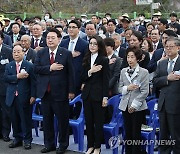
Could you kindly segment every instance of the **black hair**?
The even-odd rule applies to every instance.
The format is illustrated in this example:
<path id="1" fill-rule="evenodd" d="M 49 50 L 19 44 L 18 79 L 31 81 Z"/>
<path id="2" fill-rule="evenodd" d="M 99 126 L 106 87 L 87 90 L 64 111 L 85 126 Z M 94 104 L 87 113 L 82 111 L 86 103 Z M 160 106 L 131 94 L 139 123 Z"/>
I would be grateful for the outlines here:
<path id="1" fill-rule="evenodd" d="M 116 23 L 115 19 L 111 19 L 110 20 L 109 19 L 107 23 L 108 25 L 111 21 L 115 26 L 116 24 Z"/>
<path id="2" fill-rule="evenodd" d="M 60 25 L 57 25 L 53 28 L 59 28 L 63 29 L 64 28 Z"/>
<path id="3" fill-rule="evenodd" d="M 137 39 L 140 40 L 138 41 L 142 43 L 143 41 L 143 37 L 141 32 L 137 31 L 133 31 L 132 36 L 133 34 L 136 38 L 137 36 Z"/>
<path id="4" fill-rule="evenodd" d="M 10 27 L 12 30 L 13 25 L 17 24 L 19 27 L 20 29 L 20 24 L 16 22 L 12 23 L 11 23 Z"/>
<path id="5" fill-rule="evenodd" d="M 97 41 L 98 49 L 98 55 L 105 56 L 107 56 L 107 54 L 104 41 L 100 36 L 96 35 L 95 35 L 91 37 L 89 41 L 89 42 L 93 39 L 95 39 Z M 89 64 L 90 63 L 89 58 L 91 55 L 91 53 L 88 47 L 88 50 L 85 55 L 83 61 L 83 66 Z"/>
<path id="6" fill-rule="evenodd" d="M 70 24 L 73 23 L 77 25 L 78 29 L 81 27 L 81 24 L 78 20 L 74 19 L 76 20 L 72 20 L 68 23 Z"/>
<path id="7" fill-rule="evenodd" d="M 48 32 L 49 34 L 49 32 L 53 32 L 57 34 L 57 37 L 60 38 L 62 37 L 60 32 L 58 32 L 60 31 L 55 28 L 50 28 Z"/>
<path id="8" fill-rule="evenodd" d="M 163 34 L 165 34 L 169 36 L 170 38 L 170 36 L 174 37 L 178 37 L 177 34 L 172 30 L 168 29 L 164 31 Z"/>
<path id="9" fill-rule="evenodd" d="M 113 50 L 115 46 L 115 42 L 114 39 L 109 37 L 110 38 L 105 38 L 104 40 L 105 46 L 109 46 L 113 47 Z"/>
<path id="10" fill-rule="evenodd" d="M 126 58 L 129 52 L 133 52 L 138 62 L 142 59 L 143 52 L 140 48 L 134 47 L 129 47 L 126 51 Z"/>
<path id="11" fill-rule="evenodd" d="M 96 24 L 95 24 L 90 21 L 85 24 L 85 29 L 88 24 L 93 24 L 95 29 L 96 29 Z"/>
<path id="12" fill-rule="evenodd" d="M 22 18 L 19 16 L 15 18 L 16 23 L 18 19 L 19 20 L 22 22 L 23 22 Z"/>

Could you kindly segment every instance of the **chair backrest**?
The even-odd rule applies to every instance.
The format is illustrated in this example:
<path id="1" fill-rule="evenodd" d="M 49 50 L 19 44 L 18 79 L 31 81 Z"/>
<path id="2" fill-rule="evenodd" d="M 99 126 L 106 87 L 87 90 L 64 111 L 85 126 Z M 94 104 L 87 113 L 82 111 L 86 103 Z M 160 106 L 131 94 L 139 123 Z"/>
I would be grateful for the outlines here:
<path id="1" fill-rule="evenodd" d="M 32 113 L 35 113 L 37 104 L 40 104 L 41 103 L 41 99 L 40 98 L 36 98 L 35 103 L 34 101 Z"/>
<path id="2" fill-rule="evenodd" d="M 69 102 L 70 107 L 71 106 L 74 105 L 78 102 L 81 102 L 82 105 L 80 114 L 79 118 L 83 118 L 84 117 L 83 112 L 84 111 L 83 108 L 83 101 L 81 97 L 81 94 L 79 94 L 79 95 L 74 98 L 74 99 Z"/>
<path id="3" fill-rule="evenodd" d="M 155 108 L 154 110 L 155 106 L 156 102 L 157 104 L 158 99 L 153 99 L 148 102 L 147 103 L 148 109 L 150 112 L 150 117 L 148 121 L 148 124 L 149 126 L 152 121 L 153 117 L 152 117 L 155 113 L 157 116 L 157 112 L 155 112 Z"/>
<path id="4" fill-rule="evenodd" d="M 120 112 L 119 108 L 118 108 L 120 101 L 121 97 L 120 93 L 119 95 L 116 95 L 112 97 L 108 100 L 108 105 L 112 105 L 113 109 L 113 113 L 111 121 L 112 122 L 116 121 L 116 118 Z"/>
<path id="5" fill-rule="evenodd" d="M 150 95 L 152 96 L 148 96 L 146 99 L 146 102 L 150 102 L 149 101 L 156 98 L 155 95 Z"/>

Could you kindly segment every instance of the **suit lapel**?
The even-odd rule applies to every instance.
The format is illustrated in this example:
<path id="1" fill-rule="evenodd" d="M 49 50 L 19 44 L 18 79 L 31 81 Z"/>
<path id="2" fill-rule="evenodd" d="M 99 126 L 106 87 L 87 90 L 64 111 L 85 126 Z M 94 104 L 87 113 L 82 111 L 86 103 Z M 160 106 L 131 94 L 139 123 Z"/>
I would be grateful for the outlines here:
<path id="1" fill-rule="evenodd" d="M 20 68 L 20 73 L 23 68 L 25 71 L 27 71 L 26 68 L 26 63 L 25 65 L 26 61 L 23 60 Z"/>
<path id="2" fill-rule="evenodd" d="M 79 37 L 76 43 L 75 49 L 73 50 L 78 51 L 79 48 L 80 50 L 80 37 Z M 80 51 L 79 50 L 79 52 L 80 52 Z"/>
<path id="3" fill-rule="evenodd" d="M 128 73 L 127 72 L 127 68 L 125 74 L 125 75 L 130 83 L 131 83 L 131 78 L 130 78 Z"/>
<path id="4" fill-rule="evenodd" d="M 11 64 L 10 68 L 12 72 L 12 74 L 17 74 L 16 69 L 16 64 L 14 60 Z"/>
<path id="5" fill-rule="evenodd" d="M 55 57 L 55 61 L 58 62 L 56 61 L 61 62 L 63 55 L 63 53 L 61 49 L 59 48 L 61 47 L 58 47 Z"/>
<path id="6" fill-rule="evenodd" d="M 98 53 L 98 55 L 93 65 L 95 64 L 99 65 L 101 61 L 101 57 Z"/>

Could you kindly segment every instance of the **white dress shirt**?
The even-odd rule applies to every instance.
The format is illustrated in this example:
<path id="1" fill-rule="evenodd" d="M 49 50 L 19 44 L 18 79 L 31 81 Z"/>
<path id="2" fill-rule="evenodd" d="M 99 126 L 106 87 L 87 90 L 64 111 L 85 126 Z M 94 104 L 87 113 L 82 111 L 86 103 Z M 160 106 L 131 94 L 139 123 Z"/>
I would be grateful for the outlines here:
<path id="1" fill-rule="evenodd" d="M 95 54 L 91 54 L 91 69 L 92 67 L 93 66 L 96 59 L 98 55 L 98 53 L 93 53 Z"/>
<path id="2" fill-rule="evenodd" d="M 52 51 L 49 47 L 49 52 L 50 58 L 51 60 L 51 52 L 55 53 L 53 55 L 55 61 L 55 59 L 56 55 L 58 47 L 58 45 L 54 51 Z"/>
<path id="3" fill-rule="evenodd" d="M 77 37 L 73 40 L 70 39 L 69 45 L 68 46 L 68 50 L 72 52 L 73 51 L 74 51 L 76 44 L 78 40 L 79 36 Z"/>

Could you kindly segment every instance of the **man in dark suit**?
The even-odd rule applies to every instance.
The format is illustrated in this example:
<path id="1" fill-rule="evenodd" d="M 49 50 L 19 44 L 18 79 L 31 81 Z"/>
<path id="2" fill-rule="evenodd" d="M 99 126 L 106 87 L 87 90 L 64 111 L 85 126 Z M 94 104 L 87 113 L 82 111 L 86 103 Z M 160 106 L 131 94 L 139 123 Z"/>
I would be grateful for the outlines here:
<path id="1" fill-rule="evenodd" d="M 156 72 L 155 71 L 154 83 L 159 89 L 160 87 L 160 94 L 158 103 L 158 107 L 160 124 L 160 140 L 172 140 L 175 142 L 174 143 L 166 145 L 160 145 L 160 153 L 164 154 L 168 154 L 172 152 L 176 154 L 180 154 L 180 126 L 179 122 L 180 116 L 180 97 L 179 93 L 180 89 L 180 58 L 178 54 L 178 49 L 180 42 L 178 38 L 169 38 L 166 42 L 166 53 L 168 57 L 168 59 L 163 60 L 159 62 Z"/>
<path id="2" fill-rule="evenodd" d="M 75 82 L 76 90 L 75 94 L 76 96 L 81 93 L 80 89 L 81 85 L 80 78 L 80 73 L 82 69 L 82 61 L 86 52 L 88 46 L 88 42 L 80 38 L 78 34 L 79 34 L 79 30 L 81 26 L 81 24 L 76 20 L 72 20 L 69 24 L 68 28 L 68 32 L 70 37 L 69 39 L 63 40 L 61 41 L 60 46 L 65 48 L 71 51 L 73 58 L 73 64 L 75 72 Z"/>
<path id="3" fill-rule="evenodd" d="M 121 39 L 121 35 L 117 33 L 116 33 L 112 35 L 112 39 L 113 38 L 115 43 L 114 50 L 114 54 L 122 59 L 123 59 L 126 53 L 126 49 L 123 47 L 121 47 L 122 40 Z"/>
<path id="4" fill-rule="evenodd" d="M 13 143 L 9 144 L 9 148 L 15 148 L 19 146 L 22 146 L 22 141 L 24 141 L 24 148 L 28 150 L 29 149 L 31 149 L 32 135 L 32 131 L 31 127 L 32 125 L 32 121 L 31 104 L 35 101 L 36 83 L 33 67 L 33 64 L 27 61 L 23 60 L 24 54 L 23 49 L 20 45 L 16 45 L 13 49 L 13 55 L 14 61 L 13 61 L 6 65 L 5 74 L 5 80 L 8 84 L 6 94 L 6 105 L 10 107 L 10 111 L 12 123 L 13 133 L 14 138 Z"/>
<path id="5" fill-rule="evenodd" d="M 153 47 L 153 49 L 154 51 L 158 49 L 163 48 L 163 45 L 160 39 L 160 33 L 158 29 L 153 29 L 151 32 L 151 36 L 150 36 L 152 41 Z"/>
<path id="6" fill-rule="evenodd" d="M 7 45 L 11 48 L 12 48 L 12 44 L 11 37 L 6 34 L 3 32 L 4 36 L 3 43 Z M 3 29 L 3 25 L 1 21 L 0 22 L 0 31 L 4 30 Z"/>
<path id="7" fill-rule="evenodd" d="M 42 35 L 42 27 L 39 23 L 35 23 L 33 26 L 33 35 L 31 43 L 31 48 L 37 51 L 38 51 L 44 47 L 48 46 L 47 45 L 46 42 L 46 37 L 45 39 Z"/>
<path id="8" fill-rule="evenodd" d="M 165 30 L 162 35 L 162 40 L 163 48 L 158 49 L 154 51 L 152 58 L 149 63 L 148 66 L 148 68 L 147 68 L 149 72 L 150 73 L 154 72 L 156 70 L 158 62 L 159 61 L 164 59 L 168 57 L 166 57 L 165 46 L 165 41 L 170 37 L 177 37 L 177 35 L 171 30 Z"/>
<path id="9" fill-rule="evenodd" d="M 84 40 L 89 42 L 89 40 L 91 36 L 96 35 L 97 31 L 96 33 L 96 25 L 91 22 L 87 22 L 89 23 L 86 23 L 85 28 L 85 34 L 86 32 L 87 36 L 83 37 Z"/>
<path id="10" fill-rule="evenodd" d="M 22 35 L 18 32 L 20 32 L 20 25 L 17 23 L 12 23 L 11 26 L 12 32 L 11 39 L 14 46 L 18 41 L 20 41 Z"/>
<path id="11" fill-rule="evenodd" d="M 35 73 L 37 73 L 37 97 L 41 98 L 42 100 L 43 123 L 44 133 L 44 140 L 45 148 L 41 149 L 41 153 L 45 153 L 56 150 L 55 144 L 54 133 L 54 113 L 58 121 L 59 141 L 59 147 L 56 151 L 57 154 L 63 154 L 67 148 L 69 144 L 69 137 L 68 133 L 69 121 L 69 102 L 68 100 L 74 98 L 74 73 L 72 59 L 72 54 L 66 49 L 58 46 L 60 41 L 61 35 L 57 29 L 54 28 L 48 31 L 47 38 L 47 43 L 48 47 L 42 49 L 42 50 L 38 51 L 35 62 Z"/>
<path id="12" fill-rule="evenodd" d="M 11 130 L 11 126 L 10 113 L 9 109 L 6 104 L 5 102 L 6 94 L 7 83 L 5 83 L 4 78 L 5 67 L 9 62 L 13 60 L 12 55 L 12 49 L 8 48 L 7 46 L 3 44 L 4 35 L 2 31 L 0 31 L 0 136 L 4 138 L 2 139 L 7 142 L 10 141 L 9 135 Z"/>
<path id="13" fill-rule="evenodd" d="M 25 52 L 24 56 L 24 60 L 26 60 L 30 62 L 34 63 L 36 55 L 36 51 L 34 50 L 30 47 L 31 45 L 31 37 L 28 35 L 23 35 L 21 38 L 21 46 L 23 47 L 23 51 Z"/>

